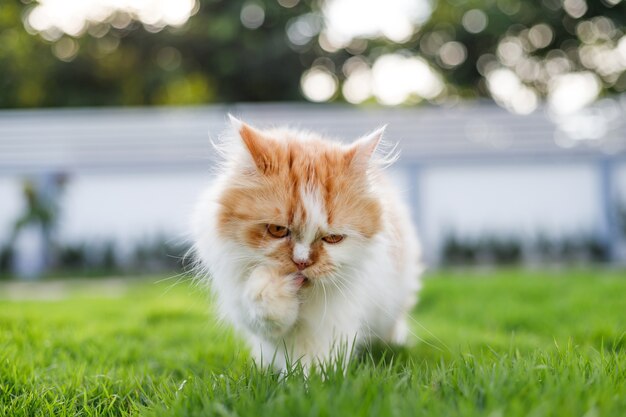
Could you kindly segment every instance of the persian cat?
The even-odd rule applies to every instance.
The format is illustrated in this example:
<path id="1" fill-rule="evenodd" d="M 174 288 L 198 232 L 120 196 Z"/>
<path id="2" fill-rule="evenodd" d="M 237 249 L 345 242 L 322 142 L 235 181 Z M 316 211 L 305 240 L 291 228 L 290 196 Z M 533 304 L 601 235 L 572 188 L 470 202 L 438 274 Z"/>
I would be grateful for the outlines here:
<path id="1" fill-rule="evenodd" d="M 216 147 L 223 160 L 217 177 L 198 203 L 192 221 L 195 254 L 202 269 L 206 271 L 217 297 L 221 314 L 247 339 L 257 361 L 284 370 L 290 361 L 300 360 L 305 367 L 328 360 L 374 340 L 397 344 L 405 342 L 409 328 L 406 321 L 416 301 L 420 270 L 418 241 L 407 208 L 386 178 L 383 169 L 394 158 L 378 154 L 384 127 L 348 145 L 329 140 L 316 134 L 284 128 L 260 130 L 231 117 L 231 128 L 223 135 Z"/>

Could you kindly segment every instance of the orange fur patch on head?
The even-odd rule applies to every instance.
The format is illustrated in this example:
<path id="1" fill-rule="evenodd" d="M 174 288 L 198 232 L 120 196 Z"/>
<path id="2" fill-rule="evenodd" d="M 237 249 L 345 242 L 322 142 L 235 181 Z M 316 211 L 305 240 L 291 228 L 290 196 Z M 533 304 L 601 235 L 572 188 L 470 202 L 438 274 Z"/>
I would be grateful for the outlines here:
<path id="1" fill-rule="evenodd" d="M 365 167 L 354 163 L 358 151 L 354 146 L 347 147 L 315 137 L 303 139 L 297 137 L 298 132 L 280 131 L 261 132 L 243 124 L 239 133 L 256 167 L 256 172 L 252 176 L 243 167 L 233 182 L 224 189 L 219 201 L 218 233 L 221 238 L 230 239 L 252 248 L 258 249 L 278 265 L 283 274 L 297 271 L 292 259 L 295 243 L 304 238 L 306 226 L 316 213 L 308 213 L 312 203 L 303 201 L 303 192 L 316 197 L 315 204 L 319 204 L 326 218 L 322 219 L 328 230 L 317 230 L 313 242 L 307 242 L 310 246 L 311 273 L 317 275 L 329 274 L 334 268 L 321 237 L 336 230 L 349 230 L 362 238 L 372 238 L 381 228 L 382 209 L 379 202 L 370 191 Z M 290 235 L 280 239 L 268 235 L 266 228 L 268 224 L 289 227 Z"/>
<path id="2" fill-rule="evenodd" d="M 272 144 L 265 138 L 264 138 L 262 133 L 257 131 L 253 128 L 243 123 L 239 132 L 239 133 L 253 160 L 260 172 L 267 173 L 272 169 L 275 164 L 273 162 Z"/>

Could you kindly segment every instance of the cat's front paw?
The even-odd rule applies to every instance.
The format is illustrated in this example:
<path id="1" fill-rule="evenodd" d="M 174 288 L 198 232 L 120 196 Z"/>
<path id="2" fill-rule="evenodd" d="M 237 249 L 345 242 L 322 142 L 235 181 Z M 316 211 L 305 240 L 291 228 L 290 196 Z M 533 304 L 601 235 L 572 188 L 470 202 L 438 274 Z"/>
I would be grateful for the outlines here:
<path id="1" fill-rule="evenodd" d="M 301 283 L 294 279 L 277 274 L 274 270 L 264 266 L 260 266 L 254 269 L 249 277 L 244 290 L 244 302 L 248 307 L 250 315 L 249 325 L 252 331 L 262 336 L 276 338 L 285 334 L 295 323 L 298 317 L 300 302 L 297 293 Z"/>

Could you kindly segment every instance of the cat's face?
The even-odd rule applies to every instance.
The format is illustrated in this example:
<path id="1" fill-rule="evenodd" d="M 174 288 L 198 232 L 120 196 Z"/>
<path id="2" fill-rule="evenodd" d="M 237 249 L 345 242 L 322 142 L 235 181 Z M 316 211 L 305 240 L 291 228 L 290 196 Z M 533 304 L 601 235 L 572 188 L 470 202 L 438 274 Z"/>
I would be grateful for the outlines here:
<path id="1" fill-rule="evenodd" d="M 370 190 L 366 173 L 370 157 L 380 138 L 380 133 L 375 137 L 367 138 L 350 146 L 342 145 L 317 138 L 296 139 L 297 132 L 281 131 L 261 132 L 242 123 L 235 126 L 244 145 L 245 159 L 228 180 L 219 202 L 218 225 L 219 238 L 229 240 L 246 247 L 254 253 L 254 262 L 275 268 L 284 275 L 301 273 L 311 282 L 340 273 L 342 267 L 357 266 L 367 245 L 381 227 L 381 206 Z"/>

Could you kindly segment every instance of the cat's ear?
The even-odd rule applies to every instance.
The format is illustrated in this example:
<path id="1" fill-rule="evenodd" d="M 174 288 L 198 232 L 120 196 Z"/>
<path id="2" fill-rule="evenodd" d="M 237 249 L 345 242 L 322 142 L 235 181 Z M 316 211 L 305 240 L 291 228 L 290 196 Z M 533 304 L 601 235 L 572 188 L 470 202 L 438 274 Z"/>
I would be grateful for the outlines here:
<path id="1" fill-rule="evenodd" d="M 351 159 L 351 163 L 357 166 L 365 167 L 368 166 L 369 162 L 376 151 L 383 137 L 387 125 L 383 125 L 383 126 L 368 134 L 356 140 L 350 147 L 349 155 Z"/>
<path id="2" fill-rule="evenodd" d="M 272 156 L 271 142 L 260 131 L 236 118 L 230 114 L 228 114 L 232 127 L 238 137 L 240 138 L 257 169 L 262 173 L 264 173 L 268 171 L 272 165 L 271 154 Z"/>

